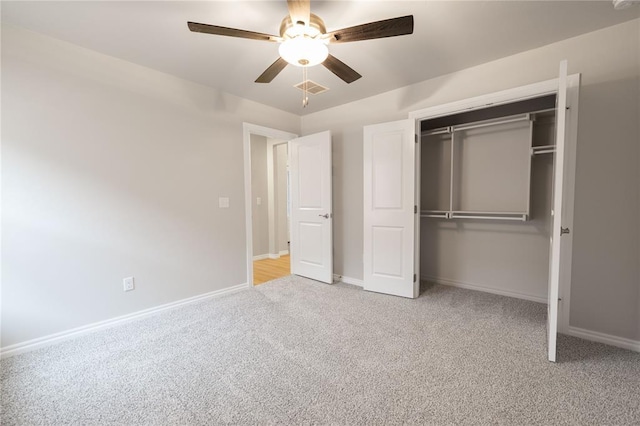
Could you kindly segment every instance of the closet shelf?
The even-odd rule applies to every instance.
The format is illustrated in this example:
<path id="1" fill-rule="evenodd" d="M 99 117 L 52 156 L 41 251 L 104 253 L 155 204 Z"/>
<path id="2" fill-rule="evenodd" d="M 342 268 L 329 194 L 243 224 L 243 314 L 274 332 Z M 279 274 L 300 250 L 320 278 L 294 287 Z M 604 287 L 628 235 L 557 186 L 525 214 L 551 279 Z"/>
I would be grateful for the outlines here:
<path id="1" fill-rule="evenodd" d="M 531 147 L 531 155 L 533 156 L 541 154 L 555 153 L 555 145 L 545 145 L 543 146 L 535 146 Z"/>
<path id="2" fill-rule="evenodd" d="M 422 210 L 420 213 L 421 218 L 422 217 L 437 218 L 449 218 L 449 211 L 435 210 Z"/>
<path id="3" fill-rule="evenodd" d="M 521 114 L 508 117 L 498 120 L 490 120 L 467 124 L 451 126 L 452 131 L 459 131 L 468 130 L 486 127 L 493 127 L 493 126 L 511 123 L 523 121 L 531 121 L 531 114 L 527 113 L 525 114 Z"/>
<path id="4" fill-rule="evenodd" d="M 485 120 L 472 123 L 454 125 L 436 129 L 421 132 L 421 136 L 428 136 L 446 134 L 480 128 L 505 124 L 523 121 L 532 121 L 533 117 L 531 113 L 527 113 L 525 114 L 519 114 L 498 119 Z"/>
<path id="5" fill-rule="evenodd" d="M 421 218 L 433 218 L 456 219 L 471 219 L 494 220 L 503 220 L 524 221 L 528 221 L 528 214 L 525 212 L 497 212 L 475 211 L 450 211 L 428 210 L 423 210 L 419 213 Z"/>
<path id="6" fill-rule="evenodd" d="M 471 219 L 502 220 L 525 221 L 528 219 L 528 214 L 524 212 L 456 212 L 452 212 L 449 216 L 450 219 Z"/>

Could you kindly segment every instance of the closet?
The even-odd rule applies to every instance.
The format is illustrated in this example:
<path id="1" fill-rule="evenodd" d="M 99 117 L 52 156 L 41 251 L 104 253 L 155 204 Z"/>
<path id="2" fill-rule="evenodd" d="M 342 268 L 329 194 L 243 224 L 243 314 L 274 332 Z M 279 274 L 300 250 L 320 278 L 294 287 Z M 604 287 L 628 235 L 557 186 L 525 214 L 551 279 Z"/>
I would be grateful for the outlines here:
<path id="1" fill-rule="evenodd" d="M 577 133 L 579 74 L 567 75 L 567 61 L 561 61 L 558 78 L 431 107 L 409 113 L 409 119 L 363 126 L 363 286 L 365 290 L 410 298 L 420 297 L 420 280 L 432 281 L 547 303 L 547 341 L 548 359 L 555 362 L 557 329 L 568 326 L 570 300 L 573 203 Z"/>
<path id="2" fill-rule="evenodd" d="M 486 291 L 546 303 L 549 273 L 549 245 L 551 222 L 551 201 L 553 177 L 553 158 L 555 147 L 555 112 L 556 94 L 532 99 L 423 121 L 420 125 L 420 270 L 422 280 Z"/>

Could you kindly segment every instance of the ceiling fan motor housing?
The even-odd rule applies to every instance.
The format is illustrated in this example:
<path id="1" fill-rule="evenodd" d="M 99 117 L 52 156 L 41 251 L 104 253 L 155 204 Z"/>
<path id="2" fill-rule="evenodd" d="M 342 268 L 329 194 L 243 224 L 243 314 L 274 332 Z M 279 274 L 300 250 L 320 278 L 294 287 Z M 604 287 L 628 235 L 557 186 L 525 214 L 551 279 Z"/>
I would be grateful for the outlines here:
<path id="1" fill-rule="evenodd" d="M 279 33 L 282 38 L 290 38 L 293 36 L 292 31 L 287 31 L 297 26 L 301 28 L 307 29 L 309 34 L 313 37 L 320 35 L 324 35 L 326 32 L 326 28 L 324 23 L 321 18 L 314 14 L 310 14 L 310 22 L 308 27 L 305 27 L 304 23 L 293 23 L 289 15 L 288 15 L 282 20 Z"/>

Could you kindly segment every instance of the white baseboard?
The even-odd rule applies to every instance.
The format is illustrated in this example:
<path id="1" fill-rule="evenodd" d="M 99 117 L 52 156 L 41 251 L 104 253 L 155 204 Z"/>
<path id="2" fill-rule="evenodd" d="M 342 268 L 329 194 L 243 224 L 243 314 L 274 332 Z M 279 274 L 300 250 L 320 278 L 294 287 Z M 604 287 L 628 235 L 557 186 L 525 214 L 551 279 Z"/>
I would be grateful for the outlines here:
<path id="1" fill-rule="evenodd" d="M 227 288 L 180 300 L 117 317 L 68 330 L 0 348 L 0 358 L 6 358 L 15 355 L 58 343 L 66 340 L 135 320 L 199 301 L 210 298 L 216 297 L 246 289 L 252 287 L 245 283 Z"/>
<path id="2" fill-rule="evenodd" d="M 569 326 L 567 330 L 562 332 L 568 335 L 614 346 L 638 352 L 640 352 L 640 341 L 620 337 L 607 334 L 584 329 L 572 326 Z M 517 292 L 498 290 L 480 285 L 461 282 L 445 279 L 427 276 L 421 276 L 421 280 L 432 282 L 439 284 L 486 292 L 501 295 L 523 299 L 546 304 L 548 299 Z"/>
<path id="3" fill-rule="evenodd" d="M 636 352 L 640 352 L 640 341 L 625 338 L 575 327 L 573 326 L 569 326 L 567 331 L 565 334 L 576 337 L 609 345 L 631 350 Z"/>
<path id="4" fill-rule="evenodd" d="M 361 287 L 364 285 L 363 280 L 361 280 L 344 276 L 334 274 L 333 276 L 334 282 L 340 281 L 341 282 L 348 284 L 355 285 Z"/>
<path id="5" fill-rule="evenodd" d="M 278 259 L 282 256 L 290 254 L 288 250 L 283 250 L 276 254 L 271 253 L 254 256 L 253 257 L 253 261 L 255 261 L 267 259 Z"/>
<path id="6" fill-rule="evenodd" d="M 433 282 L 433 283 L 445 285 L 479 291 L 516 298 L 547 304 L 547 298 L 523 293 L 505 290 L 497 289 L 478 284 L 457 281 L 448 279 L 429 276 L 422 276 L 419 278 L 423 281 Z"/>

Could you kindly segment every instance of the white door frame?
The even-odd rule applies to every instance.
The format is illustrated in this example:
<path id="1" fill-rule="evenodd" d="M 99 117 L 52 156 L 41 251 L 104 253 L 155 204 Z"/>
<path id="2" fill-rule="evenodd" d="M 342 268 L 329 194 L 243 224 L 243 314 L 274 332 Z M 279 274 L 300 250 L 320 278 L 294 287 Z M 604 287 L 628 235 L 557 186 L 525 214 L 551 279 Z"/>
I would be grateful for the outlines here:
<path id="1" fill-rule="evenodd" d="M 415 121 L 415 126 L 416 137 L 420 135 L 420 124 L 423 120 L 484 108 L 557 93 L 558 89 L 558 78 L 479 96 L 415 111 L 409 113 L 409 118 Z M 573 231 L 575 177 L 576 161 L 578 110 L 578 99 L 580 80 L 580 73 L 568 76 L 567 103 L 569 107 L 567 114 L 568 121 L 565 145 L 565 162 L 564 203 L 563 223 Z M 564 263 L 561 269 L 560 286 L 559 321 L 559 332 L 569 333 L 572 246 L 573 232 L 563 237 L 568 239 L 564 240 L 562 256 Z"/>
<path id="2" fill-rule="evenodd" d="M 269 138 L 287 141 L 298 137 L 299 135 L 279 130 L 244 122 L 243 125 L 243 143 L 244 165 L 245 195 L 245 226 L 246 232 L 247 284 L 253 287 L 253 249 L 252 210 L 251 177 L 251 147 L 250 138 L 251 134 L 263 136 Z"/>

